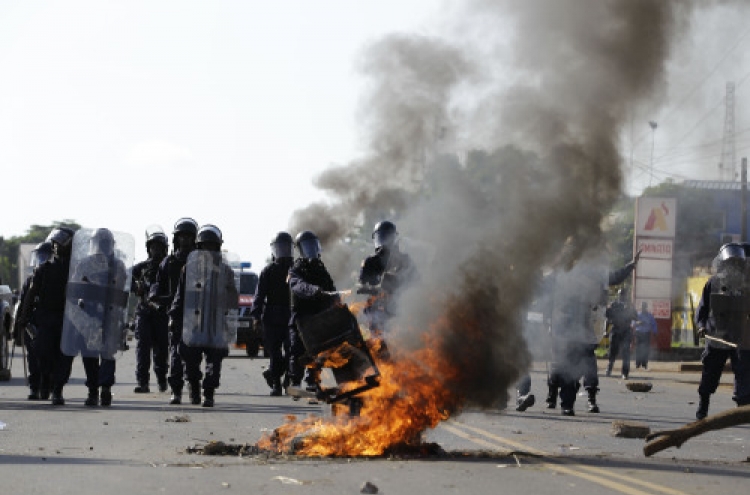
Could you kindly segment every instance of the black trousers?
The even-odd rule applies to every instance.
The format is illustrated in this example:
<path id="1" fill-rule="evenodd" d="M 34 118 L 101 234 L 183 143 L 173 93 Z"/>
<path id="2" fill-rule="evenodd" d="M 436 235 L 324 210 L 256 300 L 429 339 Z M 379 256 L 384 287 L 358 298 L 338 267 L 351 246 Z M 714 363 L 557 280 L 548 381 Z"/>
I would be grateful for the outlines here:
<path id="1" fill-rule="evenodd" d="M 150 370 L 153 356 L 153 364 L 154 372 L 159 382 L 166 380 L 168 369 L 169 346 L 168 317 L 164 314 L 156 312 L 148 312 L 136 316 L 135 327 L 135 336 L 137 340 L 136 349 L 136 377 L 137 383 L 147 385 L 150 380 Z"/>

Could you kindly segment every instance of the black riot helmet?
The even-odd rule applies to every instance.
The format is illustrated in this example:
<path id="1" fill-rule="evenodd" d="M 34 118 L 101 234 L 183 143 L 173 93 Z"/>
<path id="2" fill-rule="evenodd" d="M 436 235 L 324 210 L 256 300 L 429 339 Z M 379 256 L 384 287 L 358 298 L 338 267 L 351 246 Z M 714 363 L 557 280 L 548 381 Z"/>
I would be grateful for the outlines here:
<path id="1" fill-rule="evenodd" d="M 214 225 L 210 224 L 202 225 L 197 233 L 196 240 L 196 246 L 198 249 L 210 251 L 219 251 L 223 242 L 222 233 L 220 229 Z"/>
<path id="2" fill-rule="evenodd" d="M 743 249 L 745 256 L 746 259 L 750 259 L 750 243 L 746 242 L 742 242 L 741 245 Z"/>
<path id="3" fill-rule="evenodd" d="M 145 245 L 147 250 L 152 243 L 157 243 L 162 245 L 166 248 L 168 248 L 168 239 L 162 228 L 156 225 L 153 225 L 146 228 L 146 241 Z"/>
<path id="4" fill-rule="evenodd" d="M 59 256 L 67 256 L 70 254 L 72 247 L 72 242 L 75 231 L 67 227 L 57 227 L 49 234 L 46 240 L 52 243 L 54 252 Z"/>
<path id="5" fill-rule="evenodd" d="M 372 235 L 376 248 L 382 246 L 390 248 L 395 244 L 398 234 L 395 224 L 387 220 L 376 223 Z"/>
<path id="6" fill-rule="evenodd" d="M 717 272 L 729 275 L 736 271 L 739 272 L 744 271 L 746 257 L 745 255 L 745 251 L 742 245 L 738 243 L 727 243 L 720 248 L 716 258 L 717 266 Z"/>
<path id="7" fill-rule="evenodd" d="M 52 257 L 53 251 L 53 247 L 51 241 L 45 241 L 38 244 L 32 252 L 31 256 L 30 265 L 33 269 L 48 261 Z"/>
<path id="8" fill-rule="evenodd" d="M 295 239 L 295 244 L 301 257 L 311 260 L 319 258 L 322 250 L 320 242 L 317 236 L 312 231 L 303 231 L 298 234 Z"/>
<path id="9" fill-rule="evenodd" d="M 274 260 L 282 258 L 287 258 L 293 256 L 292 250 L 293 242 L 292 236 L 286 232 L 282 231 L 278 232 L 270 244 L 273 258 Z"/>
<path id="10" fill-rule="evenodd" d="M 175 250 L 189 252 L 194 248 L 196 238 L 198 231 L 198 224 L 193 218 L 185 217 L 180 219 L 175 223 L 173 231 L 173 242 Z"/>

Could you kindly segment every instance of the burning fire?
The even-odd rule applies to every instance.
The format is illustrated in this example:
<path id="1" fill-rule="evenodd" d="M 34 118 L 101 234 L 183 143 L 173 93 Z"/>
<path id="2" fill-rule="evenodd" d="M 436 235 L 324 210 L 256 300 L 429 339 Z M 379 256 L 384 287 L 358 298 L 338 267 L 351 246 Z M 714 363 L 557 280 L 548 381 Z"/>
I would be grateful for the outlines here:
<path id="1" fill-rule="evenodd" d="M 276 429 L 272 435 L 266 436 L 259 441 L 258 448 L 310 456 L 376 456 L 384 454 L 392 446 L 419 443 L 421 433 L 446 419 L 459 408 L 463 400 L 446 385 L 453 382 L 459 371 L 448 360 L 440 356 L 440 345 L 435 336 L 440 333 L 432 331 L 425 338 L 424 346 L 419 350 L 406 354 L 392 354 L 388 362 L 375 358 L 381 374 L 380 386 L 360 394 L 364 402 L 359 417 L 309 418 L 299 421 L 293 416 L 288 417 L 288 422 Z"/>

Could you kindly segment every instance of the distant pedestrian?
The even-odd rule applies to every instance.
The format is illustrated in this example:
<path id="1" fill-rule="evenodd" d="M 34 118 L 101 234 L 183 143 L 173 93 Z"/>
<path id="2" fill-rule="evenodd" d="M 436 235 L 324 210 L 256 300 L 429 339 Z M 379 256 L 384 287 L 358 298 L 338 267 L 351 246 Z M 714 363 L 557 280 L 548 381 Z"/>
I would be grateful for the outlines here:
<path id="1" fill-rule="evenodd" d="M 613 365 L 619 354 L 622 360 L 621 377 L 627 381 L 630 368 L 630 348 L 633 340 L 632 327 L 632 323 L 637 319 L 638 315 L 627 299 L 627 295 L 624 289 L 618 289 L 618 300 L 609 305 L 605 313 L 608 321 L 612 326 L 610 337 L 609 363 L 606 372 L 606 376 L 610 376 L 612 371 Z"/>
<path id="2" fill-rule="evenodd" d="M 657 330 L 656 322 L 653 316 L 648 310 L 648 304 L 644 301 L 642 305 L 635 324 L 635 344 L 636 342 L 635 354 L 636 370 L 642 366 L 645 370 L 648 370 L 648 362 L 649 358 L 652 334 L 656 336 Z"/>

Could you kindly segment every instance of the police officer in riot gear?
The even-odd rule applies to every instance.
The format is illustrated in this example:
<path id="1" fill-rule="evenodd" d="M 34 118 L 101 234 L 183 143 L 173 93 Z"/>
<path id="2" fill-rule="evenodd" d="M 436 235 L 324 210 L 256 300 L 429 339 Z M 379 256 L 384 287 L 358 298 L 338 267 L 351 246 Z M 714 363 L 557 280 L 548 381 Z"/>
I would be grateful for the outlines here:
<path id="1" fill-rule="evenodd" d="M 696 324 L 700 335 L 706 336 L 706 345 L 702 355 L 703 370 L 698 390 L 700 402 L 695 417 L 700 420 L 707 416 L 711 396 L 717 389 L 726 360 L 730 360 L 735 378 L 734 383 L 733 400 L 740 406 L 750 404 L 750 342 L 745 342 L 748 334 L 747 328 L 748 295 L 749 287 L 747 274 L 747 259 L 744 247 L 736 242 L 722 245 L 716 258 L 716 274 L 709 278 L 703 289 L 701 299 L 696 311 Z M 715 306 L 720 304 L 726 308 L 720 312 Z M 731 342 L 738 337 L 741 342 Z M 725 319 L 724 314 L 730 317 Z"/>
<path id="2" fill-rule="evenodd" d="M 66 299 L 66 287 L 69 275 L 71 250 L 74 230 L 64 227 L 60 227 L 53 230 L 47 239 L 52 243 L 55 256 L 47 262 L 39 266 L 35 271 L 17 317 L 20 328 L 25 328 L 31 320 L 32 314 L 38 330 L 38 335 L 35 343 L 39 357 L 40 373 L 39 398 L 46 401 L 49 397 L 52 388 L 52 405 L 64 405 L 63 388 L 70 376 L 70 367 L 63 362 L 63 355 L 61 351 L 61 339 Z"/>
<path id="3" fill-rule="evenodd" d="M 288 364 L 289 356 L 289 324 L 291 312 L 290 292 L 288 282 L 289 271 L 294 262 L 293 255 L 293 240 L 290 234 L 286 232 L 279 232 L 271 243 L 272 261 L 261 271 L 250 314 L 254 319 L 255 324 L 262 325 L 264 344 L 264 348 L 270 356 L 270 364 L 268 369 L 264 371 L 263 375 L 271 389 L 270 396 L 278 396 L 282 394 L 282 376 L 286 375 L 286 382 L 289 378 Z"/>
<path id="4" fill-rule="evenodd" d="M 37 348 L 36 338 L 38 334 L 37 324 L 35 317 L 36 301 L 31 301 L 32 305 L 30 311 L 29 322 L 24 328 L 19 324 L 17 318 L 14 325 L 14 336 L 17 343 L 22 340 L 27 352 L 29 394 L 27 400 L 40 400 L 40 388 L 42 384 L 42 377 Z M 50 260 L 53 255 L 53 247 L 51 242 L 45 241 L 38 244 L 32 253 L 30 265 L 35 272 L 41 265 Z M 21 307 L 31 284 L 34 272 L 23 283 L 19 298 L 19 308 Z M 46 385 L 45 400 L 49 395 L 49 387 L 50 379 L 48 375 L 45 380 Z"/>
<path id="5" fill-rule="evenodd" d="M 640 255 L 639 251 L 630 263 L 614 271 L 608 271 L 602 260 L 592 259 L 582 259 L 568 271 L 559 271 L 546 277 L 543 283 L 553 296 L 550 326 L 553 348 L 553 357 L 548 378 L 548 395 L 546 400 L 548 409 L 555 408 L 559 392 L 561 411 L 564 416 L 575 416 L 574 406 L 577 392 L 581 385 L 579 380 L 583 376 L 583 386 L 588 395 L 588 412 L 595 413 L 601 412 L 596 400 L 599 382 L 595 350 L 599 341 L 592 324 L 592 315 L 606 300 L 606 288 L 622 284 L 635 268 Z"/>
<path id="6" fill-rule="evenodd" d="M 155 283 L 151 287 L 149 294 L 149 301 L 155 305 L 157 310 L 165 315 L 171 306 L 176 293 L 180 275 L 189 255 L 195 248 L 195 241 L 198 230 L 198 224 L 194 219 L 186 217 L 178 220 L 175 224 L 173 231 L 173 253 L 164 258 L 158 269 Z M 184 381 L 184 367 L 179 351 L 181 335 L 169 329 L 169 374 L 168 381 L 173 393 L 169 404 L 181 404 Z"/>
<path id="7" fill-rule="evenodd" d="M 165 312 L 160 310 L 155 304 L 150 303 L 148 299 L 151 287 L 155 283 L 160 264 L 167 255 L 168 247 L 168 238 L 160 228 L 146 231 L 146 248 L 149 258 L 133 266 L 131 290 L 139 299 L 135 314 L 135 327 L 134 332 L 137 340 L 136 351 L 136 378 L 138 385 L 134 388 L 134 393 L 146 393 L 150 391 L 149 385 L 151 362 L 153 352 L 153 366 L 160 392 L 165 392 L 167 388 L 168 357 L 169 353 L 168 318 Z"/>
<path id="8" fill-rule="evenodd" d="M 637 313 L 627 300 L 627 294 L 625 290 L 620 288 L 617 293 L 619 298 L 608 307 L 605 314 L 611 325 L 609 358 L 606 376 L 610 376 L 616 359 L 620 354 L 622 361 L 621 377 L 627 381 L 629 375 L 630 365 L 630 349 L 633 338 L 633 323 L 638 317 Z"/>
<path id="9" fill-rule="evenodd" d="M 373 295 L 365 309 L 364 313 L 369 322 L 370 329 L 375 335 L 380 335 L 384 332 L 387 321 L 395 312 L 395 307 L 394 297 L 397 292 L 416 277 L 416 272 L 410 256 L 400 250 L 398 242 L 398 234 L 395 224 L 387 220 L 376 223 L 372 235 L 375 247 L 375 253 L 369 256 L 363 261 L 359 275 L 360 293 L 369 293 Z"/>
<path id="10" fill-rule="evenodd" d="M 186 337 L 183 326 L 185 313 L 186 270 L 190 267 L 191 261 L 196 253 L 192 253 L 181 273 L 178 289 L 171 307 L 169 311 L 170 323 L 173 333 L 178 334 L 183 338 L 178 347 L 185 367 L 185 372 L 190 388 L 191 404 L 201 404 L 201 384 L 203 391 L 202 407 L 214 407 L 214 391 L 219 387 L 220 383 L 222 361 L 229 353 L 228 342 L 220 338 L 216 339 L 211 342 L 206 341 L 206 345 L 194 345 L 185 341 Z M 196 237 L 196 250 L 201 251 L 206 251 L 219 254 L 223 243 L 222 232 L 214 225 L 208 224 L 200 227 Z M 219 279 L 227 285 L 220 287 L 211 288 L 221 293 L 229 308 L 236 308 L 238 304 L 238 294 L 234 279 L 234 272 L 226 263 L 222 262 L 219 268 L 222 272 Z M 204 333 L 215 334 L 221 332 L 224 328 L 200 328 Z M 201 373 L 200 366 L 204 355 L 206 360 L 205 373 Z M 209 323 L 213 325 L 217 322 L 213 320 Z M 202 280 L 204 286 L 208 285 Z M 221 345 L 217 346 L 218 341 Z"/>
<path id="11" fill-rule="evenodd" d="M 298 330 L 297 325 L 306 318 L 324 311 L 339 301 L 334 283 L 320 257 L 321 247 L 318 237 L 312 231 L 302 231 L 295 237 L 295 245 L 299 254 L 289 272 L 289 285 L 291 293 L 292 314 L 290 320 L 290 351 L 289 368 L 291 375 L 291 382 L 293 386 L 299 386 L 307 363 L 305 357 L 305 349 Z M 308 390 L 317 391 L 320 372 L 319 368 L 309 368 L 305 379 Z"/>

